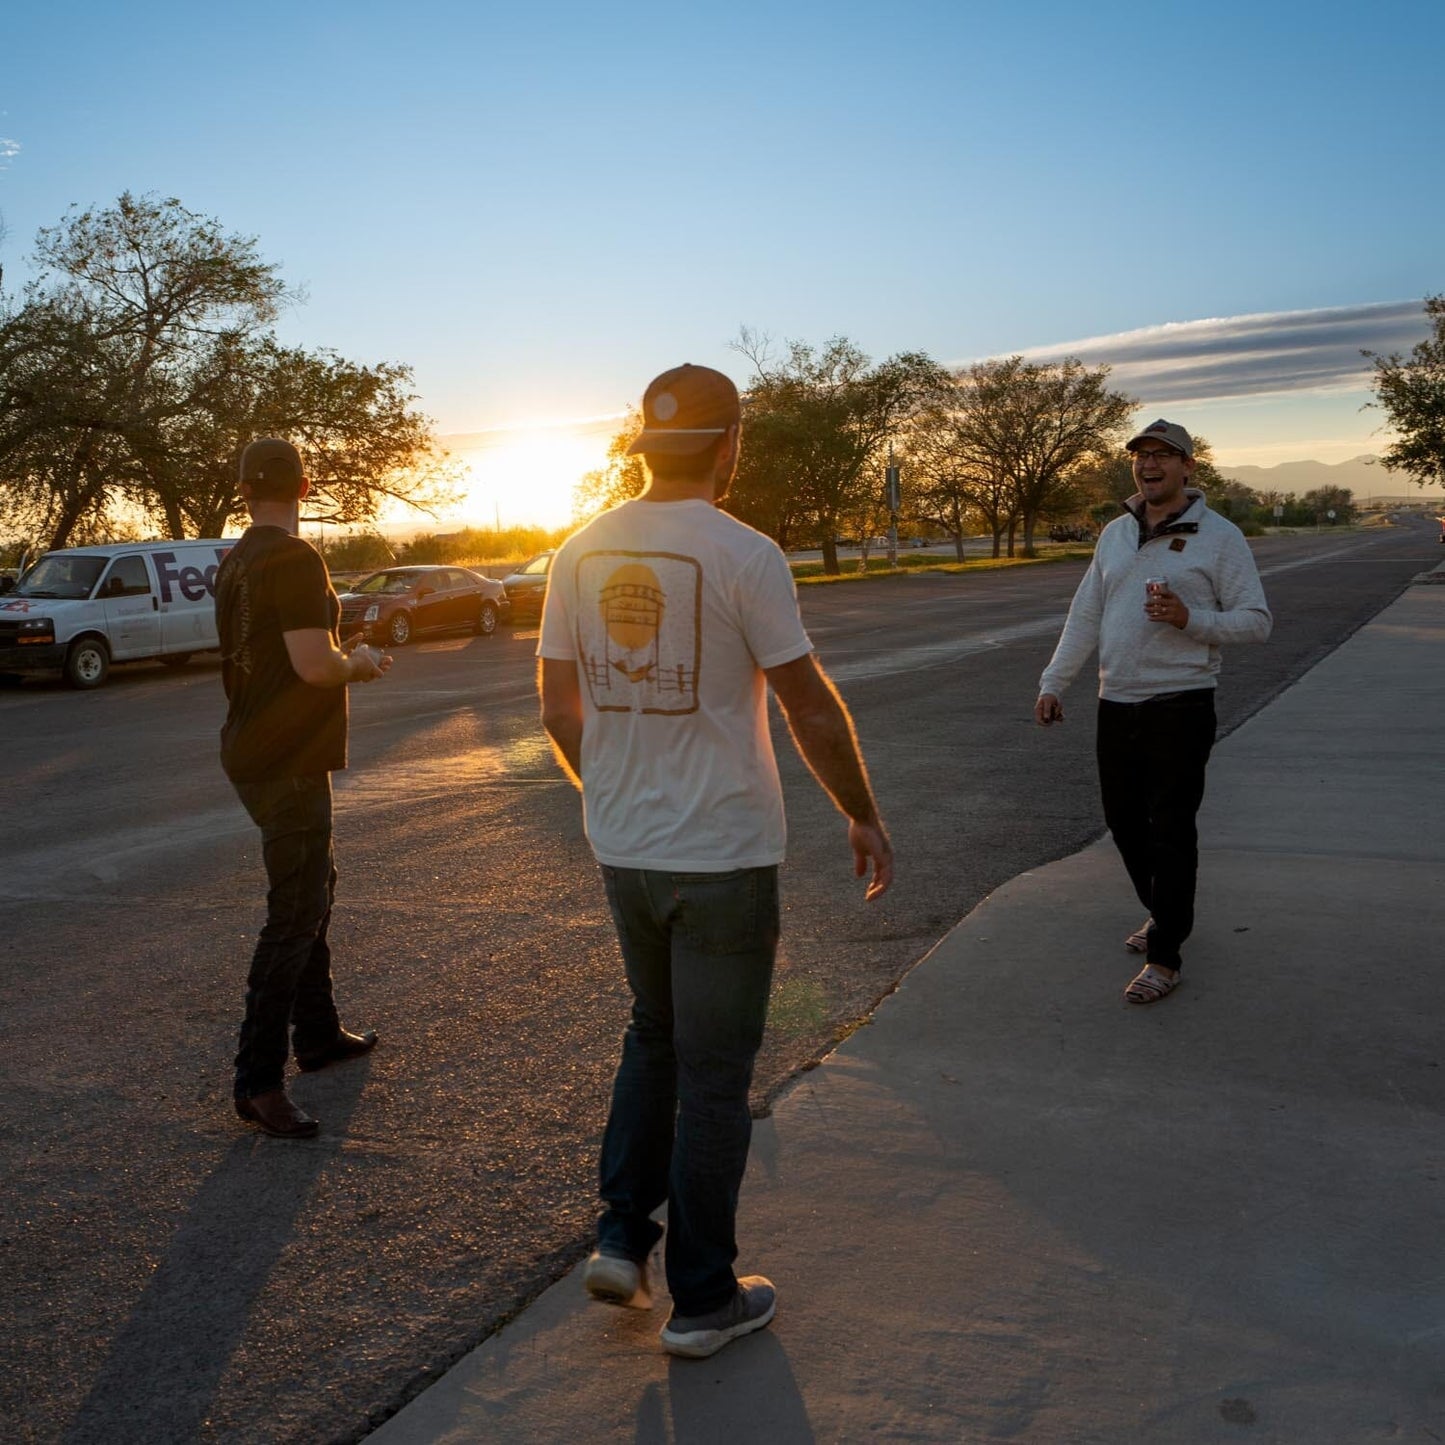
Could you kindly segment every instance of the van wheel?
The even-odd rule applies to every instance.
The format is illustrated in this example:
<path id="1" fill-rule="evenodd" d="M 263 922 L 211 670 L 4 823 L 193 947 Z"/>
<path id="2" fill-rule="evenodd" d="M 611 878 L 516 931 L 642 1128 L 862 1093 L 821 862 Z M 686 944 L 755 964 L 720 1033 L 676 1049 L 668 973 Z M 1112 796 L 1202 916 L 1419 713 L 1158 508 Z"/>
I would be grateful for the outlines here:
<path id="1" fill-rule="evenodd" d="M 179 652 L 163 655 L 159 660 L 165 665 L 171 667 L 179 667 L 188 663 L 191 658 L 192 654 L 188 652 Z"/>
<path id="2" fill-rule="evenodd" d="M 497 608 L 491 600 L 482 600 L 475 626 L 476 635 L 489 636 L 495 632 L 498 620 Z"/>
<path id="3" fill-rule="evenodd" d="M 108 675 L 110 664 L 110 654 L 104 642 L 97 637 L 84 637 L 73 643 L 67 654 L 63 675 L 72 687 L 85 690 L 97 688 L 104 683 Z"/>

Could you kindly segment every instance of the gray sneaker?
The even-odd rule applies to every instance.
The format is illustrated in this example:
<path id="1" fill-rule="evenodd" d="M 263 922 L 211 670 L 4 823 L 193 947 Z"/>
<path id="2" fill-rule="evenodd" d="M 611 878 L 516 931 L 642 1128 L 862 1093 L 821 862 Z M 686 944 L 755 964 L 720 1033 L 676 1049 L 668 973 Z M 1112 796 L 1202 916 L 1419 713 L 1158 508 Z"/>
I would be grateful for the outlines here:
<path id="1" fill-rule="evenodd" d="M 646 1261 L 638 1262 L 626 1257 L 596 1250 L 587 1260 L 583 1273 L 584 1286 L 591 1297 L 605 1303 L 640 1309 L 650 1309 L 652 1304 L 648 1281 Z"/>
<path id="2" fill-rule="evenodd" d="M 775 1316 L 776 1294 L 772 1283 L 763 1276 L 748 1276 L 739 1280 L 737 1294 L 725 1305 L 710 1313 L 695 1317 L 683 1317 L 674 1312 L 661 1332 L 661 1342 L 667 1353 L 688 1358 L 705 1358 L 713 1355 L 734 1339 L 765 1327 Z"/>

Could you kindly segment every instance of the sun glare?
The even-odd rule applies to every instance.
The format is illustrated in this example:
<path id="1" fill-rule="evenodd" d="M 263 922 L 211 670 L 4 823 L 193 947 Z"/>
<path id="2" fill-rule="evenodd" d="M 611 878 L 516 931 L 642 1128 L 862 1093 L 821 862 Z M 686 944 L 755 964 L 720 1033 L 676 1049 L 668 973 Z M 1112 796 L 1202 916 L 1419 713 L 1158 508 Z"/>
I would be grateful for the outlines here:
<path id="1" fill-rule="evenodd" d="M 455 510 L 458 519 L 472 526 L 539 525 L 558 528 L 571 520 L 574 488 L 584 473 L 604 464 L 608 437 L 567 427 L 497 432 L 494 441 L 483 447 L 458 450 L 456 456 L 466 469 L 465 494 Z"/>

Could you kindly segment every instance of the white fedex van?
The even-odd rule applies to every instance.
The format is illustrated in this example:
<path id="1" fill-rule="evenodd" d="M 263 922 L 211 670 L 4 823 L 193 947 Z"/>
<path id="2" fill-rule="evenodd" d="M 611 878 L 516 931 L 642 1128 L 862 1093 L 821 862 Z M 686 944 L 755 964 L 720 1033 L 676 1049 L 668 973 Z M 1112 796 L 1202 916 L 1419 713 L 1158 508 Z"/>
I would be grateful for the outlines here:
<path id="1" fill-rule="evenodd" d="M 89 689 L 103 685 L 112 662 L 153 658 L 178 665 L 197 652 L 216 649 L 219 645 L 214 613 L 214 588 L 217 565 L 236 542 L 214 539 L 113 544 L 61 550 L 42 555 L 0 599 L 0 673 L 60 670 L 74 687 Z"/>

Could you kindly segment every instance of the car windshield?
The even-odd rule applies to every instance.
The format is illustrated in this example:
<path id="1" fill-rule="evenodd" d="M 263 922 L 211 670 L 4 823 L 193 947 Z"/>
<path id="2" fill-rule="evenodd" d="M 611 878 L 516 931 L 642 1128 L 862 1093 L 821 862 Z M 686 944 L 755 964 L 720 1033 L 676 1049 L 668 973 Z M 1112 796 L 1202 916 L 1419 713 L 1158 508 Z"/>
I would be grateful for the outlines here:
<path id="1" fill-rule="evenodd" d="M 357 594 L 403 594 L 411 591 L 425 579 L 423 574 L 410 573 L 380 572 L 365 579 L 349 590 Z"/>
<path id="2" fill-rule="evenodd" d="M 52 554 L 42 558 L 23 575 L 10 596 L 75 600 L 88 598 L 106 565 L 107 558 L 94 556 L 68 556 L 61 554 Z"/>
<path id="3" fill-rule="evenodd" d="M 552 554 L 546 554 L 531 560 L 521 568 L 520 575 L 545 575 L 550 564 Z"/>

